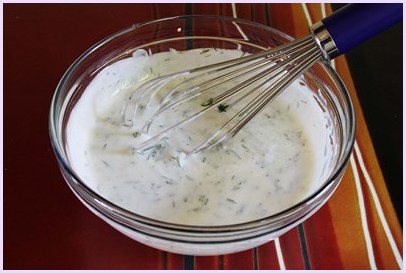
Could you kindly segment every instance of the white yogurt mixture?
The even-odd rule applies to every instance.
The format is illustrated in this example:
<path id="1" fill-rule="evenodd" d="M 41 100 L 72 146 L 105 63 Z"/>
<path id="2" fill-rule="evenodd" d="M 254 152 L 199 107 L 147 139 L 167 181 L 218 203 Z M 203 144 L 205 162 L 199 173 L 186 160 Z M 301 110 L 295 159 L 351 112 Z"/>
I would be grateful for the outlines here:
<path id="1" fill-rule="evenodd" d="M 132 57 L 117 62 L 102 70 L 89 85 L 73 110 L 68 123 L 67 142 L 70 160 L 74 169 L 81 179 L 102 196 L 125 209 L 151 218 L 174 223 L 193 225 L 222 225 L 239 223 L 259 219 L 281 211 L 305 198 L 322 181 L 323 169 L 328 153 L 326 149 L 329 139 L 326 130 L 326 119 L 315 98 L 308 88 L 298 81 L 269 105 L 234 137 L 218 147 L 185 157 L 171 149 L 171 141 L 186 141 L 191 136 L 185 136 L 180 133 L 143 152 L 135 151 L 134 146 L 141 135 L 131 126 L 124 126 L 121 117 L 122 108 L 139 85 L 153 77 L 242 56 L 243 52 L 236 50 L 210 49 L 198 49 L 186 51 L 170 51 L 147 56 L 136 54 Z M 202 129 L 213 126 L 211 122 L 198 125 Z"/>

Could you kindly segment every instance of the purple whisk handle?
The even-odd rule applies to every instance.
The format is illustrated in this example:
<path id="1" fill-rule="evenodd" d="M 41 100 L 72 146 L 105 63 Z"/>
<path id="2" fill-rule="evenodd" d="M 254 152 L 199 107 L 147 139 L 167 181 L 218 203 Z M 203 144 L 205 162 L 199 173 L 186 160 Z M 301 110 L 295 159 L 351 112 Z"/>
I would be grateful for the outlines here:
<path id="1" fill-rule="evenodd" d="M 349 4 L 331 15 L 323 19 L 322 22 L 324 26 L 328 31 L 336 46 L 339 55 L 344 53 L 392 26 L 402 20 L 403 16 L 403 3 L 372 3 L 364 4 Z"/>

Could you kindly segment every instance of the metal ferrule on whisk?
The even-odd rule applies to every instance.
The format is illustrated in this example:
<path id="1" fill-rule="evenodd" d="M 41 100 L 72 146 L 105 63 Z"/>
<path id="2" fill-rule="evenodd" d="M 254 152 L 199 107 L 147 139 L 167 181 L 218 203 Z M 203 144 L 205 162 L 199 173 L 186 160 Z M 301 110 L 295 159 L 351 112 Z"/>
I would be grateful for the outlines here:
<path id="1" fill-rule="evenodd" d="M 323 54 L 324 59 L 328 61 L 330 61 L 330 59 L 334 59 L 336 57 L 340 54 L 333 39 L 328 31 L 322 22 L 323 21 L 320 21 L 310 26 L 310 31 Z"/>

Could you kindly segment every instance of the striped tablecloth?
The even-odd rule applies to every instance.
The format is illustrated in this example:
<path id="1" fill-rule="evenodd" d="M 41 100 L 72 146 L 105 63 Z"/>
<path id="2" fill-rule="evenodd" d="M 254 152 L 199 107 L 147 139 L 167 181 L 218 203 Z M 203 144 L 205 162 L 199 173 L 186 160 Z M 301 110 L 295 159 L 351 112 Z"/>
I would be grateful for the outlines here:
<path id="1" fill-rule="evenodd" d="M 339 57 L 332 63 L 348 88 L 354 103 L 357 120 L 356 144 L 346 172 L 340 185 L 330 200 L 315 214 L 302 224 L 275 240 L 259 247 L 235 254 L 203 257 L 184 256 L 160 251 L 131 240 L 111 228 L 84 208 L 67 189 L 57 169 L 55 159 L 51 153 L 48 141 L 33 137 L 38 145 L 29 144 L 32 150 L 29 154 L 21 146 L 28 138 L 7 138 L 7 144 L 19 143 L 15 151 L 7 150 L 5 201 L 5 265 L 10 269 L 266 269 L 397 269 L 402 268 L 402 231 L 397 218 L 379 166 L 345 57 Z M 332 12 L 329 4 L 219 4 L 215 3 L 197 4 L 160 4 L 144 3 L 131 5 L 64 5 L 8 6 L 6 23 L 14 29 L 7 28 L 6 37 L 19 42 L 6 43 L 7 65 L 16 71 L 28 68 L 29 84 L 40 84 L 35 96 L 31 96 L 32 86 L 16 77 L 7 87 L 20 88 L 26 93 L 25 98 L 12 97 L 14 92 L 7 92 L 6 99 L 17 105 L 27 103 L 27 108 L 42 114 L 31 115 L 46 133 L 46 118 L 49 101 L 56 84 L 62 73 L 78 54 L 103 37 L 130 24 L 158 18 L 186 14 L 210 14 L 230 16 L 251 20 L 276 28 L 297 37 L 308 34 L 308 26 Z M 17 58 L 24 58 L 32 67 L 26 66 L 17 69 Z M 22 161 L 32 172 L 21 172 L 19 166 Z M 24 130 L 24 126 L 12 127 L 13 123 L 7 122 L 9 130 Z M 36 176 L 41 183 L 21 183 L 17 181 L 31 182 Z M 30 39 L 32 48 L 28 50 L 25 38 Z M 32 107 L 40 101 L 44 104 L 43 108 Z M 29 162 L 46 162 L 39 167 Z M 25 120 L 29 114 L 23 114 L 20 120 Z M 19 202 L 24 197 L 25 203 Z"/>

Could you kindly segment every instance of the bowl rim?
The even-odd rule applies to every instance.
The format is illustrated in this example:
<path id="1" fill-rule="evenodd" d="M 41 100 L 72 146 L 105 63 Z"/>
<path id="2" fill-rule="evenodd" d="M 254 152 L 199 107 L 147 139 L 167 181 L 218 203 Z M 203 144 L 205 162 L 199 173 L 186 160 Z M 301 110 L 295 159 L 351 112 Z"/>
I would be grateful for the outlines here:
<path id="1" fill-rule="evenodd" d="M 248 230 L 268 226 L 276 221 L 284 218 L 283 216 L 300 208 L 320 195 L 331 187 L 347 166 L 355 140 L 356 121 L 354 107 L 348 90 L 341 78 L 329 63 L 324 60 L 320 62 L 321 66 L 334 80 L 344 99 L 345 104 L 348 106 L 349 120 L 349 137 L 334 173 L 315 191 L 299 202 L 277 213 L 258 219 L 241 223 L 214 226 L 196 225 L 190 225 L 167 222 L 158 220 L 134 213 L 115 204 L 101 196 L 84 183 L 69 164 L 63 148 L 60 144 L 58 137 L 58 125 L 54 121 L 57 102 L 66 83 L 69 77 L 72 73 L 91 53 L 115 38 L 144 26 L 173 20 L 193 18 L 204 19 L 213 19 L 241 23 L 263 29 L 272 32 L 292 41 L 294 37 L 272 27 L 255 22 L 243 19 L 225 16 L 209 15 L 181 15 L 177 16 L 168 17 L 137 23 L 116 32 L 102 39 L 90 47 L 77 58 L 64 73 L 55 90 L 51 103 L 48 122 L 51 145 L 60 167 L 69 174 L 73 178 L 75 182 L 66 181 L 71 188 L 80 199 L 90 205 L 109 219 L 127 227 L 133 229 L 131 225 L 125 224 L 127 220 L 133 221 L 166 230 L 187 232 L 224 233 L 235 231 Z M 122 219 L 113 219 L 100 209 L 100 205 L 109 212 L 124 218 Z M 87 196 L 82 196 L 77 192 L 79 187 Z"/>

